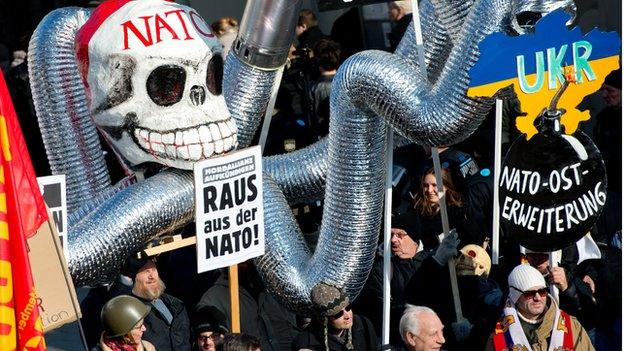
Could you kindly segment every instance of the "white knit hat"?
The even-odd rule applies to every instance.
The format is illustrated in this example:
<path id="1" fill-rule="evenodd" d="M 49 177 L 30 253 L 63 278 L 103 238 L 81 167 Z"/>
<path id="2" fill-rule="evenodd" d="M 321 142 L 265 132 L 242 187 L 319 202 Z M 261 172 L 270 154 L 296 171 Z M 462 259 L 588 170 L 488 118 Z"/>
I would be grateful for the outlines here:
<path id="1" fill-rule="evenodd" d="M 539 271 L 528 264 L 520 264 L 514 268 L 508 277 L 509 295 L 510 300 L 515 304 L 522 293 L 533 287 L 545 287 L 547 286 L 544 278 Z"/>

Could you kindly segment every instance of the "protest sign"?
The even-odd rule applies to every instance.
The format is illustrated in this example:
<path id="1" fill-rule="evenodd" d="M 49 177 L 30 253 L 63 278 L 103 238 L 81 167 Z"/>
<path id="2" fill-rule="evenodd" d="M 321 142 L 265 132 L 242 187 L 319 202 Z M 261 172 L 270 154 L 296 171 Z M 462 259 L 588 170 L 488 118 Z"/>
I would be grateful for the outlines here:
<path id="1" fill-rule="evenodd" d="M 79 305 L 73 283 L 62 254 L 56 227 L 51 218 L 41 226 L 35 235 L 28 239 L 29 257 L 37 295 L 37 301 L 44 331 L 47 332 L 63 325 L 77 320 L 81 317 Z"/>
<path id="2" fill-rule="evenodd" d="M 560 249 L 575 242 L 585 235 L 600 215 L 606 201 L 606 189 L 607 183 L 604 164 L 598 150 L 584 133 L 577 131 L 574 135 L 548 134 L 539 133 L 528 141 L 522 136 L 517 139 L 511 147 L 502 166 L 499 183 L 500 222 L 507 233 L 517 238 L 520 244 L 532 250 L 549 252 Z"/>
<path id="3" fill-rule="evenodd" d="M 48 208 L 51 216 L 50 218 L 53 220 L 60 238 L 65 257 L 67 257 L 67 211 L 66 188 L 66 184 L 65 175 L 54 175 L 52 176 L 38 177 L 37 179 L 41 193 Z"/>
<path id="4" fill-rule="evenodd" d="M 195 164 L 194 170 L 196 209 L 197 257 L 198 273 L 236 264 L 264 254 L 265 249 L 263 204 L 261 151 L 259 145 L 223 156 L 207 159 Z"/>
<path id="5" fill-rule="evenodd" d="M 533 32 L 518 36 L 510 36 L 506 33 L 493 33 L 479 43 L 480 57 L 469 73 L 470 85 L 467 94 L 472 97 L 490 97 L 503 88 L 512 86 L 526 115 L 516 118 L 516 126 L 523 134 L 511 146 L 502 165 L 498 182 L 500 214 L 499 218 L 506 235 L 513 236 L 522 245 L 532 250 L 550 252 L 574 243 L 584 235 L 598 218 L 605 204 L 607 180 L 601 155 L 591 140 L 577 128 L 580 122 L 589 119 L 589 112 L 575 109 L 584 97 L 597 91 L 608 74 L 619 67 L 620 40 L 617 33 L 594 30 L 584 34 L 578 27 L 567 27 L 570 14 L 558 9 L 536 22 Z"/>
<path id="6" fill-rule="evenodd" d="M 565 79 L 566 71 L 571 72 L 574 80 L 557 105 L 567 111 L 560 120 L 567 134 L 573 134 L 577 129 L 580 122 L 590 119 L 589 111 L 580 111 L 576 109 L 584 97 L 597 91 L 608 74 L 619 67 L 619 59 L 621 40 L 616 32 L 603 32 L 597 29 L 584 34 L 579 27 L 568 28 L 567 24 L 571 16 L 560 9 L 549 14 L 537 22 L 534 32 L 518 36 L 510 36 L 506 33 L 493 33 L 479 43 L 480 57 L 469 73 L 470 77 L 470 86 L 466 94 L 472 97 L 491 97 L 502 88 L 512 85 L 526 115 L 516 118 L 516 128 L 530 138 L 539 132 L 533 122 L 543 108 L 547 106 Z"/>

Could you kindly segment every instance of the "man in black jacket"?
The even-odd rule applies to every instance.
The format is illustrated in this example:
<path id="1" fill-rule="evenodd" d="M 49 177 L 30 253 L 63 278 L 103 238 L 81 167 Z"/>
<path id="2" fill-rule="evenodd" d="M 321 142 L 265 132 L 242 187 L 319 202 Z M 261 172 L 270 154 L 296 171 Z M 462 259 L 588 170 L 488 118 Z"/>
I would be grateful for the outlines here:
<path id="1" fill-rule="evenodd" d="M 190 324 L 188 314 L 182 301 L 170 295 L 164 293 L 165 287 L 164 283 L 160 278 L 155 262 L 151 259 L 137 259 L 132 255 L 127 261 L 122 271 L 121 284 L 117 284 L 117 292 L 113 292 L 113 287 L 110 295 L 123 294 L 124 284 L 127 288 L 129 281 L 123 281 L 129 277 L 133 280 L 131 293 L 145 304 L 151 307 L 151 311 L 143 321 L 146 328 L 142 338 L 152 343 L 158 351 L 168 350 L 175 351 L 191 351 L 190 338 Z"/>
<path id="2" fill-rule="evenodd" d="M 292 341 L 299 331 L 295 314 L 286 309 L 284 305 L 279 303 L 265 288 L 251 261 L 238 264 L 239 292 L 240 332 L 260 338 L 263 351 L 275 351 L 288 350 Z M 228 269 L 222 269 L 221 274 L 214 285 L 205 292 L 198 303 L 197 308 L 212 306 L 225 315 L 225 325 L 231 329 L 231 313 L 228 277 Z"/>
<path id="3" fill-rule="evenodd" d="M 295 31 L 298 42 L 297 49 L 301 49 L 305 48 L 312 49 L 319 40 L 327 37 L 318 26 L 318 21 L 314 12 L 308 9 L 304 9 L 300 11 L 297 25 Z"/>
<path id="4" fill-rule="evenodd" d="M 562 262 L 556 267 L 550 267 L 549 253 L 543 252 L 536 252 L 526 249 L 526 256 L 528 263 L 535 268 L 542 274 L 549 285 L 553 285 L 559 289 L 559 306 L 567 312 L 578 318 L 578 319 L 586 330 L 590 330 L 594 328 L 598 319 L 597 308 L 597 302 L 593 290 L 595 286 L 596 274 L 587 263 L 584 262 L 583 267 L 577 265 L 579 255 L 577 246 L 574 244 L 567 247 L 562 250 Z"/>
<path id="5" fill-rule="evenodd" d="M 418 228 L 411 213 L 393 217 L 391 232 L 391 251 L 392 249 L 390 292 L 391 297 L 390 328 L 392 332 L 390 339 L 391 344 L 397 346 L 401 345 L 401 337 L 399 333 L 399 322 L 405 307 L 404 291 L 408 282 L 420 266 L 424 258 L 428 256 L 422 251 L 419 236 Z M 378 255 L 368 279 L 360 295 L 355 302 L 356 309 L 364 315 L 373 323 L 376 333 L 380 336 L 382 328 L 383 282 L 383 256 Z"/>

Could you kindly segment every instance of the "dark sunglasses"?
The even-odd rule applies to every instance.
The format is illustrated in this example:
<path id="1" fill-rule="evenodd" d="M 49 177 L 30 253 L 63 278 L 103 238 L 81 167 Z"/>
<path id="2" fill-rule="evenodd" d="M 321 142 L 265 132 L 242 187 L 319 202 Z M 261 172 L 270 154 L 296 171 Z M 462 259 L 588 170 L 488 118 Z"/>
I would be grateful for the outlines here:
<path id="1" fill-rule="evenodd" d="M 332 316 L 330 317 L 333 319 L 338 319 L 342 317 L 343 316 L 345 312 L 347 312 L 351 311 L 352 308 L 350 304 L 349 303 L 344 309 Z"/>
<path id="2" fill-rule="evenodd" d="M 510 287 L 514 289 L 515 290 L 521 292 L 523 297 L 526 299 L 532 299 L 535 295 L 536 293 L 540 295 L 543 298 L 547 296 L 549 290 L 545 287 L 540 289 L 534 290 L 523 291 L 512 286 Z"/>

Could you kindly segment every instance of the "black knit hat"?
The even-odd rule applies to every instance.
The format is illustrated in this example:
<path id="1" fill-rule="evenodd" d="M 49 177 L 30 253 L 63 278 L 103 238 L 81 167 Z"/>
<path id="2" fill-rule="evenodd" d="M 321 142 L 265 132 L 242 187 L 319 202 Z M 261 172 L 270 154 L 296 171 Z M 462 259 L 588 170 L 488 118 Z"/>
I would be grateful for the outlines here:
<path id="1" fill-rule="evenodd" d="M 401 215 L 395 216 L 392 217 L 392 223 L 390 227 L 404 230 L 410 237 L 413 241 L 414 240 L 417 244 L 420 239 L 420 228 L 417 219 L 415 215 L 410 213 L 406 213 Z"/>
<path id="2" fill-rule="evenodd" d="M 322 282 L 314 286 L 311 292 L 311 299 L 320 314 L 324 316 L 332 316 L 338 313 L 348 306 L 350 302 L 348 297 L 343 290 L 333 285 Z"/>
<path id="3" fill-rule="evenodd" d="M 134 280 L 135 277 L 142 267 L 146 265 L 151 259 L 146 257 L 137 258 L 137 254 L 133 252 L 126 260 L 122 268 L 121 269 L 120 273 Z"/>
<path id="4" fill-rule="evenodd" d="M 204 332 L 209 331 L 225 334 L 230 333 L 226 325 L 226 316 L 214 306 L 202 306 L 195 311 L 192 322 L 193 330 L 196 336 Z"/>
<path id="5" fill-rule="evenodd" d="M 621 77 L 622 73 L 620 68 L 609 73 L 605 79 L 604 84 L 605 84 L 618 89 L 621 90 L 622 86 L 621 81 Z"/>

